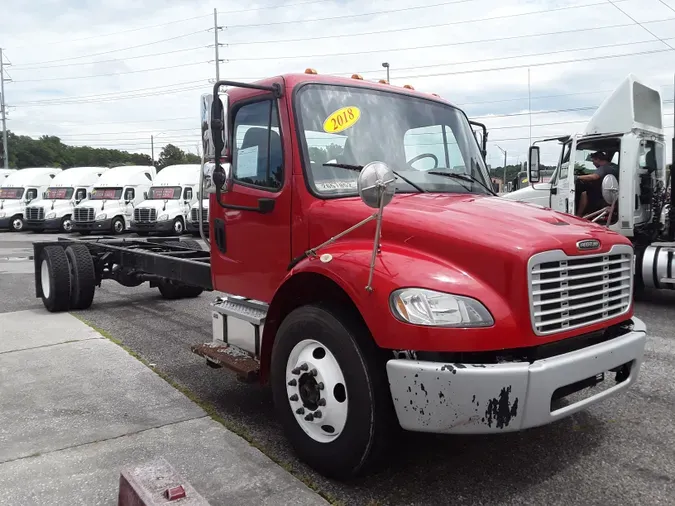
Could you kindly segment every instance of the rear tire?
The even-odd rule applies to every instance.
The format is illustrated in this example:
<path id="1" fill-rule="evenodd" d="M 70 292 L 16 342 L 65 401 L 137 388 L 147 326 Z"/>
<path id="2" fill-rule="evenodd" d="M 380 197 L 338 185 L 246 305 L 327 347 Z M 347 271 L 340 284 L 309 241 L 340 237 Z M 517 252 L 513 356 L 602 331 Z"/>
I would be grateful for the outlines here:
<path id="1" fill-rule="evenodd" d="M 59 246 L 48 246 L 43 249 L 40 259 L 40 277 L 42 288 L 42 301 L 49 312 L 59 312 L 68 310 L 70 306 L 70 290 L 71 284 L 69 263 L 64 249 Z"/>
<path id="2" fill-rule="evenodd" d="M 93 301 L 96 283 L 95 269 L 93 259 L 87 247 L 82 244 L 73 244 L 64 249 L 69 262 L 71 279 L 70 304 L 71 309 L 88 309 L 91 305 Z"/>
<path id="3" fill-rule="evenodd" d="M 189 239 L 186 239 L 179 241 L 179 244 L 187 248 L 199 251 L 203 251 L 203 249 L 200 243 L 195 240 Z"/>
<path id="4" fill-rule="evenodd" d="M 163 298 L 169 300 L 175 300 L 185 298 L 194 298 L 199 296 L 203 292 L 203 288 L 192 286 L 174 283 L 168 280 L 160 280 L 157 286 Z"/>
<path id="5" fill-rule="evenodd" d="M 298 456 L 321 474 L 330 478 L 347 479 L 368 473 L 381 461 L 395 416 L 390 397 L 384 362 L 378 358 L 379 350 L 372 340 L 367 328 L 348 311 L 312 305 L 306 305 L 293 310 L 281 323 L 273 346 L 270 378 L 277 415 L 284 428 L 287 438 Z M 315 392 L 306 388 L 313 381 L 312 370 L 317 371 L 315 375 L 319 390 Z M 305 417 L 322 410 L 321 418 L 307 421 Z M 303 363 L 308 365 L 306 373 L 302 371 Z"/>

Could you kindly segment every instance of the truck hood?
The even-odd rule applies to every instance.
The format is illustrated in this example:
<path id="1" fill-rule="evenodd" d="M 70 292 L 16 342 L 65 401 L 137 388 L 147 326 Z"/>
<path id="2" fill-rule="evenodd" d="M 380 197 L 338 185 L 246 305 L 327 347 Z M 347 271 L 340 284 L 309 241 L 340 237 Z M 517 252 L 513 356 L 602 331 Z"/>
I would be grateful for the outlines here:
<path id="1" fill-rule="evenodd" d="M 383 257 L 388 242 L 423 252 L 492 288 L 507 300 L 520 299 L 526 294 L 526 267 L 530 256 L 541 251 L 562 249 L 567 255 L 578 255 L 577 242 L 586 239 L 599 239 L 601 248 L 592 252 L 608 251 L 614 244 L 631 244 L 626 238 L 606 228 L 575 217 L 531 204 L 507 200 L 501 197 L 451 194 L 407 194 L 396 196 L 384 210 L 382 227 Z M 314 247 L 372 214 L 376 210 L 366 207 L 358 197 L 316 202 L 310 212 L 310 247 Z M 374 223 L 353 231 L 341 241 L 353 238 L 373 240 Z"/>
<path id="2" fill-rule="evenodd" d="M 155 209 L 159 215 L 163 210 L 167 211 L 173 208 L 179 208 L 178 203 L 181 201 L 175 200 L 168 200 L 165 207 L 164 200 L 146 200 L 134 207 L 145 209 Z"/>
<path id="3" fill-rule="evenodd" d="M 501 198 L 504 198 L 508 200 L 512 200 L 524 202 L 528 202 L 534 199 L 549 195 L 551 187 L 551 183 L 537 183 L 534 188 L 528 185 L 527 187 L 502 195 Z"/>
<path id="4" fill-rule="evenodd" d="M 4 212 L 6 213 L 19 211 L 23 209 L 23 201 L 19 200 L 5 200 L 0 202 L 0 212 Z"/>
<path id="5" fill-rule="evenodd" d="M 110 209 L 119 209 L 125 207 L 123 203 L 117 200 L 97 201 L 99 200 L 94 201 L 90 200 L 80 204 L 75 207 L 80 208 L 93 208 L 97 213 L 104 212 Z M 104 203 L 106 203 L 103 210 L 101 209 Z"/>
<path id="6" fill-rule="evenodd" d="M 41 200 L 33 204 L 30 204 L 26 207 L 37 208 L 43 208 L 46 213 L 51 211 L 55 211 L 65 209 L 72 209 L 75 207 L 71 205 L 69 200 L 55 200 L 52 205 L 52 200 Z"/>

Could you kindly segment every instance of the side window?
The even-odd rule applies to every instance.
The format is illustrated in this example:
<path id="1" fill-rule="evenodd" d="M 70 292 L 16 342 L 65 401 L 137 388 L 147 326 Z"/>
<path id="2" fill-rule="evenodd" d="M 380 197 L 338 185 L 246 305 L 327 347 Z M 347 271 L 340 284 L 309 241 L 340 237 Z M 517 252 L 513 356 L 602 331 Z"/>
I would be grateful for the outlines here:
<path id="1" fill-rule="evenodd" d="M 283 153 L 279 125 L 278 109 L 276 100 L 266 100 L 245 105 L 236 111 L 234 122 L 234 143 L 232 169 L 232 176 L 235 181 L 268 189 L 275 191 L 283 186 Z"/>
<path id="2" fill-rule="evenodd" d="M 191 188 L 185 188 L 184 193 L 184 200 L 191 200 L 192 198 L 193 193 Z"/>
<path id="3" fill-rule="evenodd" d="M 26 199 L 27 201 L 31 201 L 37 198 L 38 193 L 37 189 L 29 189 L 26 193 Z"/>
<path id="4" fill-rule="evenodd" d="M 130 201 L 134 200 L 135 196 L 135 191 L 133 188 L 129 188 L 125 190 L 125 195 L 124 197 L 125 201 Z"/>
<path id="5" fill-rule="evenodd" d="M 76 192 L 75 197 L 76 202 L 79 202 L 85 199 L 86 197 L 86 189 L 82 188 L 78 188 Z"/>

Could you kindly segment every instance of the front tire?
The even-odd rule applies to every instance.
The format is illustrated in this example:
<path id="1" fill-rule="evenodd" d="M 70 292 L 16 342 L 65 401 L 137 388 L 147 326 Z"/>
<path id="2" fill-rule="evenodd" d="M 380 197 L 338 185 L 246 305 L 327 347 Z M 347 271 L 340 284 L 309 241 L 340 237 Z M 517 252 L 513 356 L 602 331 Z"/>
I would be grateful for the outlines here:
<path id="1" fill-rule="evenodd" d="M 123 218 L 118 216 L 113 219 L 111 225 L 111 231 L 113 235 L 119 235 L 125 232 L 125 222 Z"/>
<path id="2" fill-rule="evenodd" d="M 60 228 L 62 233 L 71 233 L 73 230 L 73 225 L 72 220 L 70 215 L 66 215 L 62 220 Z"/>
<path id="3" fill-rule="evenodd" d="M 184 227 L 183 220 L 179 217 L 178 217 L 174 219 L 172 226 L 172 234 L 175 236 L 180 236 L 184 233 L 185 229 Z"/>
<path id="4" fill-rule="evenodd" d="M 365 326 L 350 313 L 308 304 L 293 310 L 281 323 L 273 346 L 270 377 L 276 411 L 290 443 L 300 458 L 328 478 L 346 479 L 365 474 L 381 460 L 390 429 L 392 420 L 396 420 L 387 385 L 384 361 L 378 359 L 379 352 Z"/>
<path id="5" fill-rule="evenodd" d="M 24 221 L 22 217 L 20 216 L 14 216 L 11 221 L 10 226 L 10 230 L 13 232 L 19 232 L 23 230 L 24 228 Z"/>

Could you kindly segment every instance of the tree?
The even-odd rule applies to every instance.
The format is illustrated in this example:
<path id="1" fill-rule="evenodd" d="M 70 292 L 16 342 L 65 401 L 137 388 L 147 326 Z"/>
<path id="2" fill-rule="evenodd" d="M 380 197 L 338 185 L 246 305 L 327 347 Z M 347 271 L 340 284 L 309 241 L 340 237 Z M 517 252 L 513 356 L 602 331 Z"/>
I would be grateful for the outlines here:
<path id="1" fill-rule="evenodd" d="M 200 163 L 201 161 L 200 157 L 191 153 L 185 153 L 184 151 L 172 144 L 167 144 L 162 150 L 159 156 L 159 160 L 156 164 L 158 171 L 169 165 L 184 164 L 193 164 Z"/>

